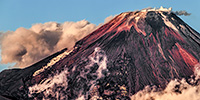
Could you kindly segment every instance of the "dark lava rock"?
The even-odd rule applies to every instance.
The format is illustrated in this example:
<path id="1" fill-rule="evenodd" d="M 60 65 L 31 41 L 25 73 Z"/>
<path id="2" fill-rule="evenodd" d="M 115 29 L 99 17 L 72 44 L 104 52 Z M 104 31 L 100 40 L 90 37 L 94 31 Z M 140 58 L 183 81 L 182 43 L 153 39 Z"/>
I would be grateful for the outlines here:
<path id="1" fill-rule="evenodd" d="M 0 98 L 16 99 L 20 100 L 29 99 L 75 99 L 79 98 L 86 99 L 95 99 L 112 100 L 117 99 L 126 100 L 130 100 L 130 96 L 141 90 L 148 85 L 164 89 L 170 80 L 175 79 L 188 78 L 194 74 L 194 66 L 199 63 L 200 55 L 200 34 L 194 30 L 174 14 L 169 11 L 162 11 L 158 10 L 152 11 L 144 11 L 129 12 L 123 13 L 117 16 L 109 22 L 102 26 L 98 29 L 76 43 L 73 51 L 55 63 L 38 74 L 34 75 L 35 72 L 39 70 L 59 54 L 62 54 L 65 50 L 49 57 L 31 66 L 24 69 L 13 69 L 5 70 L 0 73 L 0 94 L 1 94 Z"/>

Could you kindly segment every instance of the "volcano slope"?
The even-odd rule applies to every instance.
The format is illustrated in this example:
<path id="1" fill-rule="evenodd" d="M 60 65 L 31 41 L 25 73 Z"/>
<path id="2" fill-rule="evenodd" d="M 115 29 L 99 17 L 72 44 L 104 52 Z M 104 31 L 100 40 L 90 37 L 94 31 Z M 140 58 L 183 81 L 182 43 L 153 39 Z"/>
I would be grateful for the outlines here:
<path id="1" fill-rule="evenodd" d="M 168 9 L 144 9 L 139 11 L 129 12 L 122 13 L 114 18 L 109 22 L 105 24 L 98 29 L 76 43 L 75 47 L 70 51 L 63 51 L 53 55 L 31 66 L 24 69 L 16 69 L 4 70 L 0 75 L 0 92 L 2 98 L 15 99 L 69 99 L 89 99 L 93 100 L 98 99 L 130 99 L 130 96 L 141 90 L 146 86 L 155 86 L 159 88 L 164 89 L 170 80 L 183 78 L 188 79 L 193 75 L 196 68 L 199 63 L 200 55 L 200 34 L 194 30 Z"/>

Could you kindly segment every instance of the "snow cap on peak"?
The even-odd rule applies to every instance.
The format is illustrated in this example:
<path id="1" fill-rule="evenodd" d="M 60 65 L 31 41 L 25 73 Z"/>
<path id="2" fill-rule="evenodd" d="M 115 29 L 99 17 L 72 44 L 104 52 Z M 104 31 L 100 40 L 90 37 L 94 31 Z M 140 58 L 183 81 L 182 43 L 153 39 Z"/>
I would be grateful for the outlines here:
<path id="1" fill-rule="evenodd" d="M 141 11 L 141 12 L 152 11 L 160 11 L 171 12 L 172 11 L 172 7 L 168 8 L 165 8 L 161 6 L 160 8 L 154 8 L 156 7 L 152 8 L 146 8 L 142 10 Z"/>

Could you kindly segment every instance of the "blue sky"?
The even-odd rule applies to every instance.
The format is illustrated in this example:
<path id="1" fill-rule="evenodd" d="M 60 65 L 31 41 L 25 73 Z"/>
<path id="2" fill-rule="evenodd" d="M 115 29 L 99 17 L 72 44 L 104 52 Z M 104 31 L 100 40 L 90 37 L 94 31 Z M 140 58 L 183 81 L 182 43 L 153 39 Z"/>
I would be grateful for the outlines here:
<path id="1" fill-rule="evenodd" d="M 200 6 L 200 0 L 97 0 L 42 0 L 0 0 L 0 31 L 4 32 L 9 31 L 14 31 L 18 28 L 21 27 L 30 28 L 33 24 L 38 23 L 43 23 L 51 21 L 53 21 L 61 23 L 67 21 L 79 21 L 85 19 L 92 23 L 96 24 L 103 23 L 105 18 L 111 15 L 115 15 L 120 13 L 122 12 L 138 10 L 149 7 L 158 7 L 162 6 L 167 8 L 172 7 L 174 12 L 175 11 L 180 10 L 185 10 L 193 15 L 189 16 L 181 16 L 182 19 L 192 27 L 199 32 L 200 32 L 200 12 L 199 14 Z M 11 65 L 0 64 L 0 71 Z"/>

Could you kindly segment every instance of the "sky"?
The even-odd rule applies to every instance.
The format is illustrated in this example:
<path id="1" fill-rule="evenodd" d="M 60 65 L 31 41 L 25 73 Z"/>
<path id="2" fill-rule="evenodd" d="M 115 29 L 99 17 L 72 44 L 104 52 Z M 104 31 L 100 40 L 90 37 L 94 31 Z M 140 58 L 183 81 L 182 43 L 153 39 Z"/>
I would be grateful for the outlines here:
<path id="1" fill-rule="evenodd" d="M 123 12 L 139 10 L 149 7 L 154 7 L 158 8 L 162 6 L 167 8 L 172 7 L 173 11 L 185 10 L 192 14 L 189 16 L 180 16 L 182 20 L 183 20 L 193 28 L 197 31 L 200 32 L 200 12 L 199 14 L 200 6 L 200 0 L 97 0 L 42 0 L 0 0 L 0 32 L 14 31 L 19 28 L 22 27 L 29 29 L 33 24 L 40 23 L 51 22 L 51 21 L 55 22 L 62 23 L 66 21 L 71 21 L 76 22 L 84 19 L 92 23 L 97 25 L 101 23 L 103 23 L 105 18 L 111 15 L 115 15 L 119 14 Z M 0 64 L 0 71 L 4 69 L 8 68 L 8 66 L 12 66 L 14 64 Z"/>

